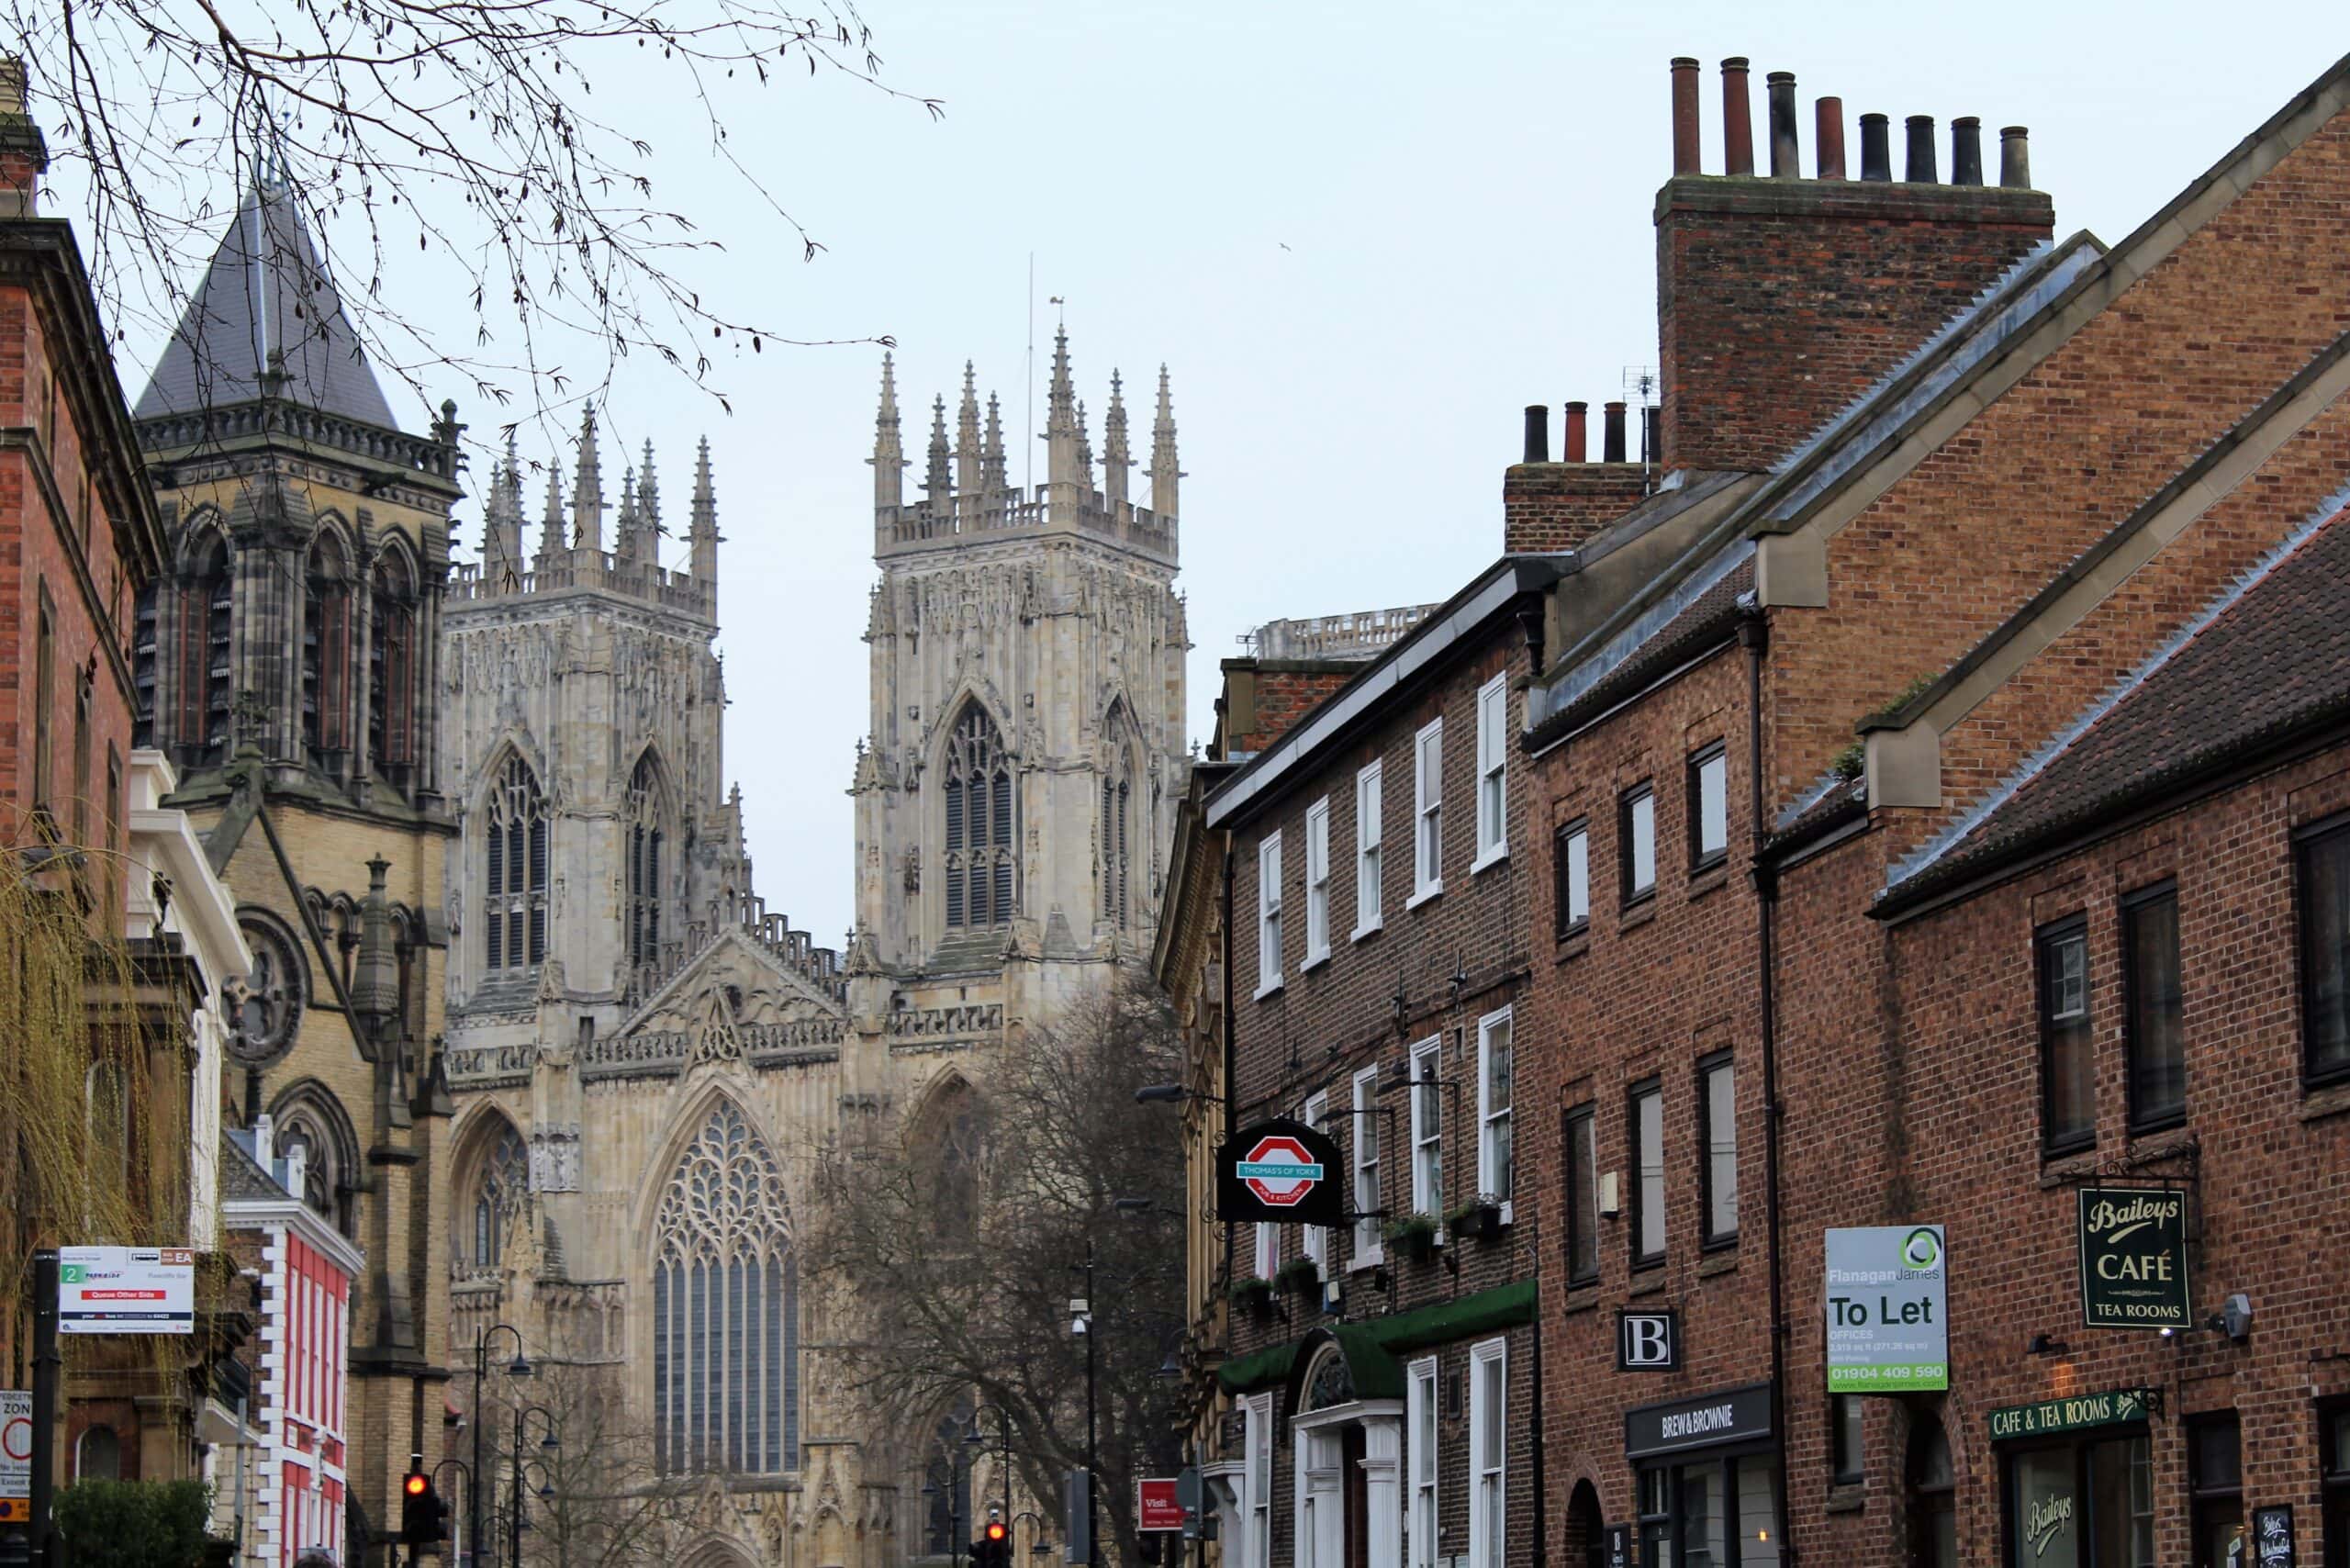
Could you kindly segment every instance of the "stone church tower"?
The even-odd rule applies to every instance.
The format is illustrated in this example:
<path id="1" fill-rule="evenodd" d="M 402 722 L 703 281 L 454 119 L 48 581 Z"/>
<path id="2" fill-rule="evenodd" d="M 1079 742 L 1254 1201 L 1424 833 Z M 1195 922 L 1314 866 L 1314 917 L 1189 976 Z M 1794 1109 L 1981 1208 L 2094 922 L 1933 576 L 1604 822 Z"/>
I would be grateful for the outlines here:
<path id="1" fill-rule="evenodd" d="M 1006 1029 L 1046 1025 L 1149 943 L 1182 762 L 1183 608 L 1175 597 L 1174 427 L 1162 376 L 1148 510 L 1128 501 L 1125 410 L 1113 378 L 1098 489 L 1063 342 L 1053 364 L 1048 482 L 1032 495 L 1011 487 L 993 404 L 983 428 L 968 374 L 955 446 L 937 407 L 924 501 L 904 505 L 894 387 L 887 361 L 876 462 L 878 584 L 872 599 L 873 732 L 856 762 L 857 921 L 845 964 L 753 894 L 739 800 L 722 773 L 717 502 L 707 445 L 697 465 L 682 568 L 661 566 L 662 502 L 651 452 L 624 472 L 611 529 L 594 427 L 583 426 L 567 490 L 551 479 L 535 549 L 526 552 L 520 475 L 509 455 L 489 486 L 481 566 L 458 568 L 445 618 L 441 745 L 457 834 L 448 854 L 448 1080 L 453 1097 L 447 1360 L 466 1368 L 492 1323 L 520 1328 L 531 1355 L 587 1368 L 626 1412 L 607 1442 L 631 1464 L 691 1479 L 697 1501 L 670 1553 L 682 1568 L 894 1568 L 960 1547 L 923 1483 L 940 1412 L 903 1431 L 854 1402 L 831 1349 L 860 1337 L 802 1302 L 797 1237 L 815 1153 L 854 1124 L 893 1111 L 925 1127 L 948 1117 Z M 503 1334 L 488 1344 L 493 1367 L 512 1354 Z"/>

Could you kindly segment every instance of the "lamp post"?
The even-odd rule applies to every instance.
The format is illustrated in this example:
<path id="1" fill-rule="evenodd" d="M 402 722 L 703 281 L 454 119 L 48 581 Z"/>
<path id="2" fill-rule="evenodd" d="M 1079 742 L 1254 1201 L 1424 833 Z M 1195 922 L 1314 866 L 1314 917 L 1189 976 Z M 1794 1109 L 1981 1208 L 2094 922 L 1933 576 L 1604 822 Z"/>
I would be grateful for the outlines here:
<path id="1" fill-rule="evenodd" d="M 483 1474 L 483 1431 L 485 1420 L 482 1400 L 483 1384 L 487 1370 L 489 1344 L 499 1332 L 513 1336 L 514 1356 L 507 1370 L 510 1377 L 526 1378 L 532 1374 L 520 1330 L 500 1321 L 477 1330 L 473 1370 L 473 1390 L 469 1417 L 473 1426 L 473 1447 L 472 1475 L 477 1478 Z M 468 1483 L 468 1524 L 465 1549 L 479 1563 L 483 1525 L 479 1487 Z"/>
<path id="2" fill-rule="evenodd" d="M 1045 1538 L 1048 1522 L 1042 1514 L 1035 1510 L 1022 1510 L 1011 1517 L 1011 1523 L 1015 1532 L 1020 1520 L 1034 1520 L 1031 1548 L 1032 1556 L 1043 1555 L 1050 1551 L 1050 1542 Z"/>
<path id="3" fill-rule="evenodd" d="M 1091 1331 L 1095 1256 L 1093 1240 L 1089 1235 L 1083 1269 L 1085 1295 L 1070 1303 L 1071 1332 L 1086 1340 L 1086 1366 L 1087 1459 L 1085 1497 L 1086 1563 L 1091 1568 L 1099 1562 L 1095 1495 L 1098 1485 L 1098 1460 L 1096 1417 L 1098 1368 L 1095 1338 Z"/>
<path id="4" fill-rule="evenodd" d="M 442 1460 L 431 1472 L 436 1492 L 443 1471 L 452 1471 L 462 1479 L 464 1490 L 464 1495 L 468 1521 L 472 1518 L 476 1494 L 476 1472 L 462 1460 L 450 1456 Z M 466 1533 L 459 1544 L 460 1561 L 464 1562 L 467 1555 L 477 1551 L 470 1522 L 465 1526 Z"/>
<path id="5" fill-rule="evenodd" d="M 544 1419 L 546 1429 L 538 1448 L 552 1451 L 559 1447 L 554 1416 L 543 1406 L 531 1406 L 518 1408 L 515 1413 L 509 1490 L 509 1538 L 510 1568 L 519 1568 L 520 1562 L 520 1530 L 524 1528 L 522 1484 L 531 1462 L 526 1460 L 523 1446 L 527 1419 L 533 1415 Z M 544 1500 L 554 1496 L 551 1475 L 541 1463 L 542 1484 L 538 1495 Z"/>

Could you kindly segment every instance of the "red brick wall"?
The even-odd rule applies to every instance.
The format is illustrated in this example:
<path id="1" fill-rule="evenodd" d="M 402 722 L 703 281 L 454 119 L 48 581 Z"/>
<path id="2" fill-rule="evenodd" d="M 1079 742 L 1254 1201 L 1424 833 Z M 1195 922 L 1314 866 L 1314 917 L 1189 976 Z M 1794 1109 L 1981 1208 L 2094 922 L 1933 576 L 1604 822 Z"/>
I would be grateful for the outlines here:
<path id="1" fill-rule="evenodd" d="M 1224 661 L 1225 692 L 1219 702 L 1218 757 L 1249 756 L 1271 746 L 1363 668 L 1363 662 L 1259 660 L 1244 659 Z"/>
<path id="2" fill-rule="evenodd" d="M 1658 194 L 1656 211 L 1664 461 L 1670 468 L 1760 469 L 1838 411 L 2053 230 L 2053 207 L 2044 194 L 1998 188 L 1684 176 L 1670 180 Z"/>
<path id="3" fill-rule="evenodd" d="M 1505 470 L 1504 486 L 1505 552 L 1511 554 L 1559 553 L 1575 548 L 1597 530 L 1618 518 L 1643 498 L 1655 475 L 1639 464 L 1516 464 Z"/>

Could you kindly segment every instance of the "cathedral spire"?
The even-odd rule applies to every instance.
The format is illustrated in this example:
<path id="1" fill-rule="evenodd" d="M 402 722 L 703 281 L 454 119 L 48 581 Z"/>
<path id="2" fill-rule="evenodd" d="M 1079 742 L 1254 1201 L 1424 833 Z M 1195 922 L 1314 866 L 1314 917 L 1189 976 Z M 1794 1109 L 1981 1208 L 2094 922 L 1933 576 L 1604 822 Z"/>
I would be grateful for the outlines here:
<path id="1" fill-rule="evenodd" d="M 513 434 L 509 431 L 503 459 L 494 466 L 486 511 L 483 573 L 495 590 L 503 590 L 524 570 L 520 545 L 521 529 L 519 465 Z"/>
<path id="2" fill-rule="evenodd" d="M 945 415 L 945 403 L 943 396 L 934 398 L 933 429 L 928 448 L 928 459 L 924 487 L 927 504 L 934 510 L 944 510 L 951 504 L 953 487 L 949 465 L 949 449 Z"/>
<path id="3" fill-rule="evenodd" d="M 1045 437 L 1048 449 L 1047 482 L 1055 488 L 1055 499 L 1060 498 L 1060 487 L 1078 487 L 1080 484 L 1079 461 L 1080 442 L 1065 330 L 1057 329 L 1048 397 L 1048 411 Z"/>
<path id="4" fill-rule="evenodd" d="M 717 526 L 709 444 L 706 436 L 699 442 L 689 516 L 690 569 L 695 579 L 715 586 L 717 577 L 717 546 L 721 540 Z"/>
<path id="5" fill-rule="evenodd" d="M 648 561 L 657 561 L 659 539 L 665 531 L 662 527 L 653 444 L 648 437 L 643 445 L 642 463 L 639 472 L 638 504 L 644 541 L 643 552 Z"/>
<path id="6" fill-rule="evenodd" d="M 633 467 L 624 470 L 622 496 L 616 514 L 615 556 L 621 560 L 634 560 L 639 551 L 640 520 L 636 492 L 636 476 Z"/>
<path id="7" fill-rule="evenodd" d="M 907 465 L 903 454 L 895 386 L 892 355 L 885 352 L 873 457 L 869 460 L 875 470 L 875 503 L 877 510 L 902 505 L 902 471 Z"/>
<path id="8" fill-rule="evenodd" d="M 1113 511 L 1125 504 L 1128 498 L 1128 470 L 1132 465 L 1128 446 L 1126 417 L 1122 396 L 1122 378 L 1113 368 L 1110 401 L 1105 416 L 1102 487 L 1107 502 Z"/>
<path id="9" fill-rule="evenodd" d="M 559 481 L 554 464 L 548 467 L 541 537 L 536 558 L 536 566 L 543 570 L 550 566 L 558 554 L 566 547 L 565 516 Z"/>
<path id="10" fill-rule="evenodd" d="M 575 531 L 575 545 L 601 553 L 604 541 L 602 521 L 606 506 L 601 489 L 600 472 L 593 409 L 584 410 L 578 457 L 571 504 Z"/>
<path id="11" fill-rule="evenodd" d="M 957 491 L 966 497 L 975 497 L 982 487 L 980 468 L 979 421 L 972 362 L 967 360 L 957 421 L 956 446 L 956 484 Z"/>
<path id="12" fill-rule="evenodd" d="M 1076 426 L 1077 433 L 1079 471 L 1081 477 L 1082 492 L 1091 490 L 1093 475 L 1093 456 L 1086 407 L 1081 398 L 1077 404 Z"/>
<path id="13" fill-rule="evenodd" d="M 985 427 L 981 448 L 980 484 L 982 490 L 990 497 L 1000 494 L 1007 486 L 1006 462 L 998 399 L 992 391 L 988 399 Z"/>
<path id="14" fill-rule="evenodd" d="M 1169 373 L 1163 363 L 1159 371 L 1157 409 L 1154 425 L 1152 458 L 1148 476 L 1152 482 L 1152 510 L 1165 520 L 1179 515 L 1179 487 L 1181 476 L 1177 453 L 1176 424 L 1172 411 Z"/>

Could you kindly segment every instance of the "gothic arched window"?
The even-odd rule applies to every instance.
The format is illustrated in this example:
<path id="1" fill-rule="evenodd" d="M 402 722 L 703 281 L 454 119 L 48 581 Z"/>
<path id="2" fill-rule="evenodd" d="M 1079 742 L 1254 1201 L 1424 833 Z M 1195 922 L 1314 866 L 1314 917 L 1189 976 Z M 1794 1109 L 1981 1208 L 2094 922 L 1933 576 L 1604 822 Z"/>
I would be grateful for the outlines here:
<path id="1" fill-rule="evenodd" d="M 957 1081 L 941 1090 L 922 1119 L 916 1145 L 933 1157 L 931 1217 L 940 1241 L 975 1247 L 980 1217 L 979 1204 L 987 1132 L 986 1108 L 967 1083 Z"/>
<path id="2" fill-rule="evenodd" d="M 348 560 L 340 538 L 330 529 L 320 529 L 308 558 L 301 670 L 301 697 L 304 740 L 313 766 L 327 766 L 330 755 L 349 746 L 350 668 L 352 581 Z"/>
<path id="3" fill-rule="evenodd" d="M 626 922 L 629 961 L 632 968 L 656 964 L 660 955 L 662 862 L 666 802 L 653 754 L 649 750 L 637 761 L 627 792 Z"/>
<path id="4" fill-rule="evenodd" d="M 498 1267 L 510 1237 L 513 1224 L 521 1212 L 528 1189 L 528 1157 L 522 1138 L 510 1123 L 501 1123 L 497 1137 L 486 1151 L 476 1183 L 471 1215 L 471 1249 L 467 1260 L 474 1268 L 485 1270 Z"/>
<path id="5" fill-rule="evenodd" d="M 944 771 L 946 925 L 950 928 L 984 928 L 1007 924 L 1014 913 L 1014 872 L 1017 835 L 1013 772 L 995 725 L 975 700 L 968 704 L 950 734 Z"/>
<path id="6" fill-rule="evenodd" d="M 347 1237 L 356 1237 L 352 1175 L 357 1161 L 355 1137 L 342 1111 L 314 1084 L 290 1102 L 282 1102 L 274 1116 L 274 1156 L 290 1163 L 298 1152 L 303 1163 L 301 1200 Z"/>
<path id="7" fill-rule="evenodd" d="M 533 771 L 520 756 L 509 756 L 487 801 L 486 900 L 485 903 L 485 961 L 489 970 L 534 967 L 544 959 L 547 914 L 548 824 L 543 798 Z"/>
<path id="8" fill-rule="evenodd" d="M 971 1473 L 964 1455 L 966 1433 L 973 1417 L 968 1398 L 943 1417 L 929 1443 L 922 1491 L 926 1508 L 924 1546 L 927 1556 L 949 1557 L 963 1551 L 963 1543 L 977 1533 L 971 1512 Z"/>
<path id="9" fill-rule="evenodd" d="M 1121 930 L 1129 924 L 1128 851 L 1132 786 L 1131 770 L 1125 748 L 1117 747 L 1102 779 L 1099 834 L 1102 916 Z"/>
<path id="10" fill-rule="evenodd" d="M 732 1102 L 720 1101 L 681 1158 L 658 1208 L 654 1280 L 654 1370 L 657 1468 L 666 1473 L 721 1471 L 774 1473 L 797 1468 L 799 1411 L 797 1277 L 783 1185 L 776 1160 Z"/>
<path id="11" fill-rule="evenodd" d="M 403 557 L 390 553 L 378 560 L 374 576 L 369 666 L 370 691 L 369 723 L 370 759 L 376 771 L 407 767 L 414 758 L 414 587 Z"/>
<path id="12" fill-rule="evenodd" d="M 231 580 L 227 542 L 217 531 L 209 530 L 193 549 L 179 595 L 175 739 L 201 766 L 223 763 L 228 756 L 231 689 Z"/>

